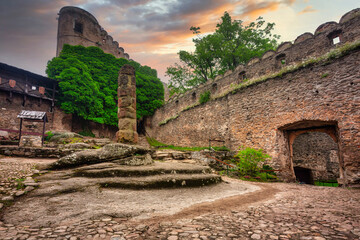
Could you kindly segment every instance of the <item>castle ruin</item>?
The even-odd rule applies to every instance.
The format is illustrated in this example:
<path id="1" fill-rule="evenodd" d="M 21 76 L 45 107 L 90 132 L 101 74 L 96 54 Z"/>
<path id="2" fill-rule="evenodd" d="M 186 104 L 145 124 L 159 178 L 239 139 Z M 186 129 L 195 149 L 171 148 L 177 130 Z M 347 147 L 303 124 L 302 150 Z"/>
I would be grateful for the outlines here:
<path id="1" fill-rule="evenodd" d="M 156 112 L 146 123 L 146 131 L 160 141 L 169 144 L 185 146 L 208 146 L 209 140 L 216 139 L 224 141 L 226 146 L 235 151 L 241 146 L 263 149 L 272 157 L 271 165 L 278 170 L 281 178 L 286 181 L 294 181 L 298 174 L 303 174 L 306 169 L 315 172 L 313 177 L 321 179 L 324 175 L 336 178 L 339 183 L 360 183 L 360 48 L 360 9 L 355 9 L 342 16 L 339 22 L 328 22 L 319 26 L 314 33 L 303 33 L 293 42 L 282 43 L 275 51 L 268 51 L 260 58 L 253 58 L 245 66 L 241 65 L 235 69 L 179 96 L 173 98 Z M 310 144 L 301 144 L 302 141 L 315 143 L 319 145 L 317 156 L 310 156 Z M 200 95 L 206 92 L 211 92 L 211 101 L 204 104 L 199 103 Z"/>
<path id="2" fill-rule="evenodd" d="M 297 37 L 295 41 L 282 43 L 275 51 L 268 51 L 259 58 L 254 58 L 247 63 L 179 96 L 173 97 L 151 117 L 145 120 L 146 133 L 164 143 L 183 146 L 208 146 L 210 140 L 221 140 L 231 150 L 236 151 L 241 146 L 264 149 L 272 158 L 270 165 L 279 171 L 279 177 L 286 181 L 292 181 L 311 170 L 313 179 L 335 178 L 341 184 L 360 184 L 360 26 L 360 9 L 355 9 L 342 16 L 339 22 L 328 22 L 319 26 L 314 33 L 305 33 Z M 96 46 L 117 57 L 129 57 L 100 26 L 97 21 L 90 13 L 75 7 L 65 7 L 60 10 L 58 35 L 57 56 L 61 51 L 63 44 L 90 46 Z M 21 93 L 11 86 L 10 81 L 25 85 L 34 77 L 40 77 L 19 69 L 4 65 L 0 70 L 0 83 L 5 83 L 0 87 L 1 109 L 17 109 L 10 114 L 5 115 L 0 127 L 6 130 L 16 131 L 17 126 L 6 120 L 23 109 L 53 111 L 53 103 L 40 94 Z M 63 114 L 60 110 L 50 115 L 50 128 L 79 132 L 85 120 Z M 114 139 L 117 128 L 87 122 L 88 127 L 97 136 L 105 136 Z M 48 91 L 55 88 L 37 80 L 31 86 Z M 199 103 L 200 95 L 209 91 L 212 99 L 203 105 Z"/>
<path id="3" fill-rule="evenodd" d="M 106 31 L 101 27 L 96 19 L 93 15 L 86 11 L 78 7 L 66 6 L 61 9 L 58 14 L 59 15 L 58 20 L 57 47 L 56 57 L 60 54 L 64 44 L 75 45 L 80 45 L 85 47 L 94 46 L 101 48 L 105 52 L 113 55 L 118 58 L 125 58 L 129 60 L 130 58 L 129 54 L 125 53 L 123 48 L 119 46 L 118 42 L 113 40 L 112 36 L 108 35 Z"/>

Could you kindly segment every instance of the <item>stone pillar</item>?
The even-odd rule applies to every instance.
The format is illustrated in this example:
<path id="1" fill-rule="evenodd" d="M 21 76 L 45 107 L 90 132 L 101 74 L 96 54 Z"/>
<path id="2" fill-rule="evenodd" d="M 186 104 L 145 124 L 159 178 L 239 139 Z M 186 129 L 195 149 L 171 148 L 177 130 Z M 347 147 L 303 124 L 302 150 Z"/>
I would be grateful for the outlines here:
<path id="1" fill-rule="evenodd" d="M 136 128 L 137 124 L 136 117 L 136 86 L 135 71 L 134 67 L 129 65 L 125 65 L 119 70 L 118 83 L 118 117 L 119 121 L 118 124 L 119 130 L 116 135 L 117 142 L 126 143 L 137 143 L 138 139 L 138 136 Z"/>

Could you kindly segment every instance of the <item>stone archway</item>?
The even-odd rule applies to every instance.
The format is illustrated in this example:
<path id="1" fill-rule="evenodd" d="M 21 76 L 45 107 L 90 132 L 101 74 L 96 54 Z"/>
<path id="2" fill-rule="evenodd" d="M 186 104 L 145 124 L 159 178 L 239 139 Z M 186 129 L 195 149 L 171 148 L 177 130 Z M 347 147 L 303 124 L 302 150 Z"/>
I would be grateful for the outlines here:
<path id="1" fill-rule="evenodd" d="M 343 169 L 343 162 L 341 156 L 341 148 L 339 144 L 337 122 L 333 121 L 305 120 L 286 125 L 286 126 L 279 128 L 285 137 L 287 146 L 283 149 L 287 150 L 283 153 L 286 157 L 284 165 L 285 166 L 283 174 L 286 180 L 291 181 L 299 180 L 300 174 L 304 180 L 303 182 L 310 183 L 316 180 L 329 180 L 342 179 L 344 178 Z"/>
<path id="2" fill-rule="evenodd" d="M 329 182 L 335 182 L 339 177 L 339 160 L 338 145 L 329 134 L 321 131 L 309 131 L 296 136 L 292 144 L 292 162 L 296 179 L 299 182 L 303 182 L 309 184 L 314 184 L 314 181 Z"/>

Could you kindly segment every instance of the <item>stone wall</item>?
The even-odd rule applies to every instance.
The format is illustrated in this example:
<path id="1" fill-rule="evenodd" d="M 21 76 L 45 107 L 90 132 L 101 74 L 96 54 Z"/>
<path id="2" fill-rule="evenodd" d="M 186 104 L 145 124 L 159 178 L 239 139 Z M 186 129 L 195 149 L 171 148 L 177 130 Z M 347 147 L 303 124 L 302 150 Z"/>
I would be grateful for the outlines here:
<path id="1" fill-rule="evenodd" d="M 338 149 L 338 145 L 334 141 L 329 135 L 325 133 L 315 132 L 306 132 L 296 137 L 296 138 L 293 144 L 293 166 L 311 169 L 314 180 L 336 180 L 339 176 L 339 166 Z"/>
<path id="2" fill-rule="evenodd" d="M 285 67 L 291 66 L 312 57 L 318 57 L 343 44 L 355 41 L 360 39 L 360 7 L 343 15 L 339 23 L 333 22 L 328 22 L 319 26 L 313 34 L 308 32 L 297 37 L 294 43 L 286 42 L 280 45 L 276 51 L 268 51 L 260 58 L 255 57 L 245 65 L 240 65 L 233 71 L 230 70 L 223 75 L 220 75 L 204 84 L 183 94 L 177 95 L 172 97 L 163 108 L 164 110 L 164 119 L 170 118 L 186 108 L 199 102 L 200 95 L 207 91 L 211 92 L 212 97 L 221 95 L 225 92 L 232 89 L 233 86 L 242 82 L 246 79 L 254 79 L 280 70 Z M 338 44 L 334 44 L 333 41 L 338 36 L 342 41 Z"/>
<path id="3" fill-rule="evenodd" d="M 108 138 L 115 141 L 116 139 L 116 133 L 119 129 L 115 126 L 107 125 L 106 124 L 102 124 L 87 120 L 85 120 L 82 118 L 73 115 L 71 131 L 74 132 L 78 133 L 84 131 L 90 131 L 97 137 L 104 138 L 102 137 Z"/>
<path id="4" fill-rule="evenodd" d="M 79 45 L 87 47 L 92 46 L 96 46 L 100 48 L 105 52 L 113 55 L 118 58 L 123 58 L 130 59 L 129 54 L 125 53 L 123 48 L 119 47 L 119 43 L 113 40 L 113 39 L 99 24 L 95 17 L 88 12 L 80 8 L 67 6 L 69 7 L 64 7 L 60 10 L 58 20 L 57 52 L 56 56 L 59 56 L 64 44 L 75 45 Z"/>
<path id="5" fill-rule="evenodd" d="M 271 51 L 264 54 L 261 59 L 253 59 L 245 66 L 240 66 L 233 72 L 229 72 L 202 86 L 170 100 L 166 105 L 156 111 L 154 115 L 147 123 L 147 132 L 158 140 L 170 144 L 186 146 L 207 146 L 209 138 L 225 140 L 225 145 L 235 150 L 242 145 L 255 148 L 261 148 L 273 157 L 272 164 L 276 169 L 281 169 L 280 175 L 284 180 L 293 181 L 295 178 L 289 142 L 290 131 L 297 129 L 311 129 L 331 127 L 335 129 L 336 141 L 339 146 L 340 178 L 351 183 L 360 182 L 360 106 L 360 71 L 359 67 L 360 50 L 358 42 L 360 38 L 360 10 L 356 9 L 342 17 L 339 24 L 332 22 L 321 25 L 313 34 L 307 33 L 298 37 L 293 44 L 289 43 L 282 44 L 275 52 Z M 291 71 L 277 72 L 281 70 L 290 69 L 292 65 L 300 64 L 305 58 L 317 59 L 331 50 L 343 46 L 347 43 L 351 43 L 357 47 L 353 50 L 337 58 L 333 57 L 319 63 L 315 61 Z M 200 94 L 206 91 L 210 91 L 213 100 L 205 104 L 198 105 Z M 264 80 L 233 91 L 234 85 L 248 78 L 250 82 L 259 79 Z M 340 36 L 341 42 L 335 45 L 332 41 L 335 36 Z M 270 76 L 271 72 L 277 74 Z"/>
<path id="6" fill-rule="evenodd" d="M 46 125 L 46 131 L 72 131 L 78 133 L 85 130 L 89 130 L 97 137 L 106 137 L 114 140 L 117 131 L 117 127 L 93 122 L 65 113 L 58 107 L 51 108 L 51 103 L 50 101 L 44 100 L 41 101 L 37 98 L 27 97 L 24 106 L 23 103 L 23 95 L 19 94 L 13 93 L 10 101 L 9 92 L 1 91 L 0 89 L 0 140 L 2 134 L 4 139 L 18 140 L 20 123 L 20 119 L 16 116 L 23 110 L 43 111 L 47 112 L 49 122 Z M 23 130 L 21 131 L 42 134 L 43 123 L 23 121 Z M 2 129 L 6 129 L 10 131 L 1 130 Z M 52 112 L 49 111 L 52 109 Z"/>
<path id="7" fill-rule="evenodd" d="M 21 94 L 13 93 L 11 98 L 9 92 L 3 91 L 0 90 L 0 129 L 6 129 L 11 131 L 8 131 L 8 137 L 13 140 L 18 139 L 19 133 L 18 133 L 20 125 L 20 119 L 17 118 L 17 115 L 23 110 L 42 111 L 47 112 L 47 114 L 49 121 L 46 125 L 46 131 L 53 129 L 70 130 L 68 125 L 66 123 L 62 123 L 62 119 L 58 116 L 64 115 L 59 108 L 51 108 L 51 101 L 45 100 L 41 100 L 38 98 L 30 97 L 28 96 L 24 102 L 24 96 Z M 43 122 L 38 122 L 24 121 L 22 131 L 26 132 L 42 134 Z M 56 121 L 52 120 L 56 119 Z"/>

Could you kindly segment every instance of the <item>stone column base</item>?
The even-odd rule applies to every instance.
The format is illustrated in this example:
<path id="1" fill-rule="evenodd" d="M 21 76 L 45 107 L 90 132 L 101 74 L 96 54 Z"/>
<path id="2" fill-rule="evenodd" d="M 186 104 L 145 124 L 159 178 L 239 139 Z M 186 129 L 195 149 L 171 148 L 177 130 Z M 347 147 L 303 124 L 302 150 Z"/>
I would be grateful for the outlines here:
<path id="1" fill-rule="evenodd" d="M 120 143 L 137 143 L 138 141 L 138 133 L 136 131 L 128 130 L 119 130 L 116 134 L 116 141 Z"/>

